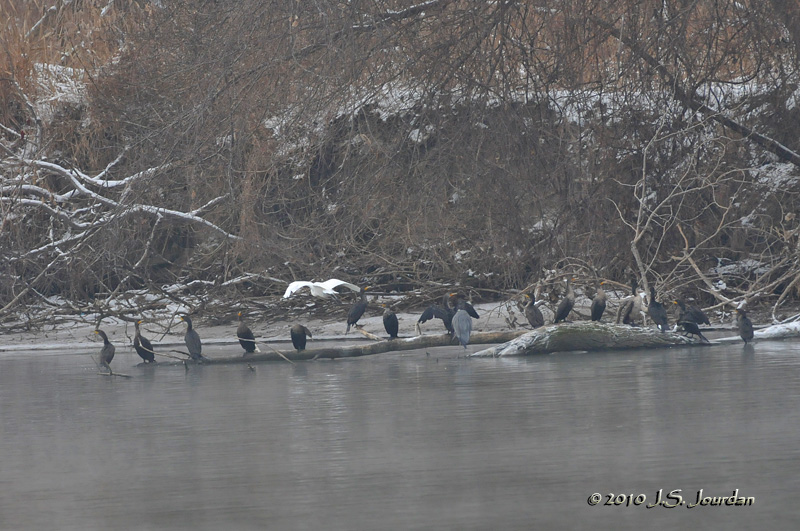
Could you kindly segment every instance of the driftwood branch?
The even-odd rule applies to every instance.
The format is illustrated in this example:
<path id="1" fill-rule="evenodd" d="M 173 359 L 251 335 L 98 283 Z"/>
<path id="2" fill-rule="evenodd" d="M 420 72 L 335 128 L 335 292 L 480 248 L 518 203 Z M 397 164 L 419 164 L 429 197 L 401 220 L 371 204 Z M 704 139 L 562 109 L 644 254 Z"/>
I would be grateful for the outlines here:
<path id="1" fill-rule="evenodd" d="M 207 365 L 287 360 L 296 361 L 304 361 L 322 358 L 334 359 L 356 357 L 400 351 L 450 346 L 458 348 L 459 352 L 464 351 L 448 333 L 439 335 L 431 335 L 376 341 L 365 344 L 318 348 L 299 351 L 295 350 L 286 350 L 252 354 L 244 356 L 239 355 L 214 358 L 206 358 L 201 362 Z M 479 344 L 500 343 L 509 341 L 525 332 L 524 330 L 498 332 L 474 332 L 470 337 L 470 344 Z M 165 366 L 174 365 L 170 363 L 161 363 Z"/>
<path id="2" fill-rule="evenodd" d="M 660 348 L 669 346 L 699 344 L 693 340 L 682 335 L 670 332 L 661 332 L 654 328 L 635 327 L 587 321 L 572 323 L 564 323 L 539 328 L 529 332 L 504 344 L 471 354 L 475 357 L 538 354 L 559 352 L 589 350 L 593 351 L 638 348 Z"/>
<path id="3" fill-rule="evenodd" d="M 559 352 L 663 348 L 674 346 L 711 346 L 718 344 L 742 342 L 738 335 L 716 339 L 709 344 L 672 332 L 661 332 L 654 328 L 634 327 L 587 321 L 574 323 L 565 323 L 535 329 L 504 344 L 473 353 L 471 357 L 490 357 L 517 355 L 544 354 Z M 800 322 L 771 326 L 755 332 L 754 340 L 774 340 L 800 337 Z"/>

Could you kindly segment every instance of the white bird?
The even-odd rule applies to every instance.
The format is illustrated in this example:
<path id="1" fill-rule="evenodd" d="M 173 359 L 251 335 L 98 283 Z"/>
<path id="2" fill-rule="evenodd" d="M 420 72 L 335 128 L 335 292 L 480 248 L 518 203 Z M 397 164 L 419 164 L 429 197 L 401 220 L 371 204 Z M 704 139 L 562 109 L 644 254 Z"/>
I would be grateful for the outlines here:
<path id="1" fill-rule="evenodd" d="M 333 288 L 344 287 L 356 292 L 360 292 L 361 288 L 353 284 L 336 279 L 330 279 L 323 282 L 295 281 L 290 283 L 283 297 L 288 298 L 297 291 L 305 287 L 310 289 L 312 296 L 322 298 L 336 297 L 339 293 Z"/>

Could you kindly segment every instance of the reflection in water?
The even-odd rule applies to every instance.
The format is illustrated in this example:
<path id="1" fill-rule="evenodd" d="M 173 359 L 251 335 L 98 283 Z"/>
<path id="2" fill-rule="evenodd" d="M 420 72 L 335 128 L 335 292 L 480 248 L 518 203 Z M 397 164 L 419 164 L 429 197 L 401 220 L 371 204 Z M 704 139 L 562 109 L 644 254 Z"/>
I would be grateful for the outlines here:
<path id="1" fill-rule="evenodd" d="M 232 366 L 180 367 L 135 367 L 137 356 L 120 349 L 114 367 L 135 377 L 129 380 L 98 376 L 87 354 L 50 356 L 3 354 L 0 363 L 0 519 L 1 529 L 514 529 L 534 526 L 634 529 L 656 525 L 786 527 L 800 518 L 793 496 L 800 484 L 796 470 L 800 416 L 800 364 L 790 341 L 746 346 L 593 354 L 580 353 L 512 359 L 462 359 L 451 348 L 337 361 Z M 734 491 L 757 498 L 755 507 L 664 508 L 588 506 L 589 494 L 645 494 L 651 502 L 659 489 L 680 489 L 688 503 L 702 487 L 704 495 L 728 496 Z"/>

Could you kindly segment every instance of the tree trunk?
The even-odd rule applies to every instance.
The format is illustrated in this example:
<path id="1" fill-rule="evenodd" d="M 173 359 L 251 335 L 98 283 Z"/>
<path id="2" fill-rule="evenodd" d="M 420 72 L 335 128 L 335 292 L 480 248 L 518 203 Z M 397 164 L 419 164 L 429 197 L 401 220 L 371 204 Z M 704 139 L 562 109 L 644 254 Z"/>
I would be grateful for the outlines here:
<path id="1" fill-rule="evenodd" d="M 203 364 L 210 364 L 249 363 L 267 361 L 279 361 L 286 359 L 293 361 L 303 361 L 318 358 L 327 358 L 331 359 L 363 356 L 388 352 L 450 346 L 463 350 L 448 333 L 438 335 L 426 335 L 409 338 L 400 338 L 393 340 L 382 340 L 365 344 L 309 349 L 301 351 L 293 350 L 286 350 L 257 353 L 244 356 L 240 355 L 211 358 L 204 359 Z M 504 343 L 509 341 L 526 332 L 526 329 L 500 332 L 474 332 L 470 337 L 470 343 L 475 344 Z M 165 362 L 160 365 L 175 365 L 170 362 Z"/>
<path id="2" fill-rule="evenodd" d="M 587 321 L 572 323 L 565 323 L 539 328 L 522 335 L 504 344 L 473 353 L 472 357 L 542 354 L 570 351 L 588 351 L 660 348 L 672 346 L 709 346 L 743 341 L 738 335 L 716 339 L 710 343 L 703 342 L 696 338 L 690 338 L 674 332 L 661 332 L 654 328 L 635 327 Z M 754 341 L 783 339 L 800 337 L 800 321 L 771 326 L 755 332 Z"/>
<path id="3" fill-rule="evenodd" d="M 565 323 L 538 328 L 499 346 L 489 348 L 475 353 L 470 356 L 498 356 L 540 354 L 570 351 L 593 350 L 615 350 L 635 348 L 658 348 L 676 345 L 684 345 L 701 344 L 694 340 L 674 332 L 661 332 L 654 328 L 636 327 L 588 321 Z"/>

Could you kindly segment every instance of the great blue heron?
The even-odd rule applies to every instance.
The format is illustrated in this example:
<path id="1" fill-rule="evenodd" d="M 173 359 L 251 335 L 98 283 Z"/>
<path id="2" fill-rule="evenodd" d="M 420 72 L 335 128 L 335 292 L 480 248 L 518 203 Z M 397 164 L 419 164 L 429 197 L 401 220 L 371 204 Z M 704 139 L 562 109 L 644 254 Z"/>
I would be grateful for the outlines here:
<path id="1" fill-rule="evenodd" d="M 353 305 L 348 312 L 346 334 L 350 331 L 351 326 L 355 325 L 362 316 L 367 308 L 366 291 L 369 287 L 359 288 L 360 294 L 360 300 Z"/>
<path id="2" fill-rule="evenodd" d="M 607 297 L 601 286 L 605 283 L 604 282 L 600 282 L 597 287 L 595 296 L 594 297 L 590 308 L 592 321 L 600 321 L 607 305 Z"/>
<path id="3" fill-rule="evenodd" d="M 150 341 L 141 335 L 140 330 L 141 319 L 135 322 L 135 334 L 133 343 L 135 351 L 143 359 L 145 363 L 154 363 L 155 359 L 153 347 Z"/>
<path id="4" fill-rule="evenodd" d="M 295 281 L 290 283 L 287 288 L 283 297 L 287 298 L 300 289 L 307 287 L 310 289 L 312 296 L 320 298 L 335 298 L 339 293 L 334 289 L 340 287 L 344 287 L 356 292 L 362 290 L 359 286 L 337 279 L 330 279 L 323 282 L 301 281 Z"/>
<path id="5" fill-rule="evenodd" d="M 453 335 L 466 350 L 472 330 L 472 318 L 465 309 L 466 301 L 462 299 L 458 299 L 455 314 L 452 319 Z"/>
<path id="6" fill-rule="evenodd" d="M 565 320 L 574 306 L 575 302 L 575 294 L 570 282 L 570 278 L 565 278 L 564 281 L 566 283 L 567 291 L 564 299 L 562 299 L 557 308 L 554 319 L 554 324 Z"/>
<path id="7" fill-rule="evenodd" d="M 746 344 L 754 338 L 754 331 L 752 322 L 747 316 L 746 311 L 742 308 L 737 308 L 737 317 L 736 321 L 740 336 Z"/>
<path id="8" fill-rule="evenodd" d="M 307 340 L 307 337 L 313 337 L 309 329 L 304 326 L 299 324 L 296 324 L 291 327 L 290 334 L 293 346 L 296 350 L 301 351 L 305 349 Z"/>
<path id="9" fill-rule="evenodd" d="M 385 304 L 383 304 L 384 309 L 384 313 L 382 318 L 385 330 L 389 335 L 390 339 L 395 339 L 398 337 L 399 327 L 399 322 L 396 314 Z"/>
<path id="10" fill-rule="evenodd" d="M 111 344 L 105 332 L 99 329 L 94 331 L 94 333 L 99 335 L 103 340 L 104 344 L 101 350 L 100 355 L 100 361 L 102 365 L 106 367 L 111 371 L 110 364 L 114 357 L 115 353 L 115 348 L 113 344 Z"/>
<path id="11" fill-rule="evenodd" d="M 648 313 L 653 321 L 663 333 L 668 330 L 668 317 L 666 309 L 661 303 L 656 300 L 656 294 L 654 286 L 650 285 L 650 300 L 648 306 Z"/>
<path id="12" fill-rule="evenodd" d="M 528 301 L 524 309 L 525 316 L 530 325 L 535 329 L 544 325 L 544 318 L 541 312 L 536 305 L 536 302 L 533 295 L 526 294 L 524 295 L 528 300 Z"/>
<path id="13" fill-rule="evenodd" d="M 242 347 L 245 351 L 245 355 L 250 354 L 256 351 L 261 352 L 256 343 L 253 333 L 244 320 L 242 312 L 240 310 L 238 313 L 239 324 L 236 331 L 237 337 Z"/>
<path id="14" fill-rule="evenodd" d="M 184 337 L 185 343 L 188 349 L 190 357 L 194 360 L 198 360 L 202 359 L 202 344 L 198 333 L 194 330 L 191 318 L 187 314 L 180 317 L 182 321 L 186 322 L 187 326 L 187 330 Z"/>

